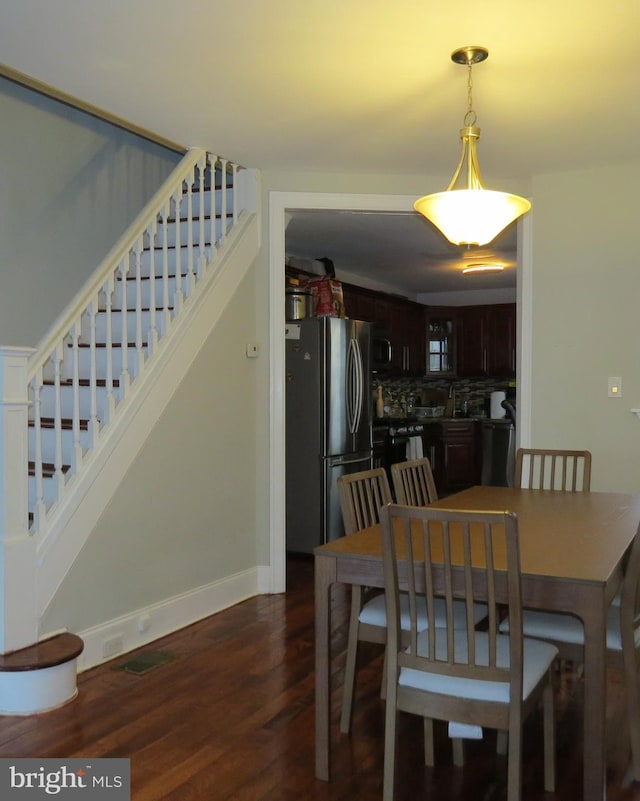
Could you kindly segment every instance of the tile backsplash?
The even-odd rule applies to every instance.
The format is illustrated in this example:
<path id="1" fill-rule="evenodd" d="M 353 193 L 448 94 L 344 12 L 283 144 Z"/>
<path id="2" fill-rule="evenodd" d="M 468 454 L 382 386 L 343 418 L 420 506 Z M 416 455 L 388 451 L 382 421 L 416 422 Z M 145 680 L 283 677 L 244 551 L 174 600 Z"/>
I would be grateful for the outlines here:
<path id="1" fill-rule="evenodd" d="M 503 379 L 489 378 L 424 379 L 414 378 L 390 379 L 372 375 L 372 397 L 375 401 L 379 384 L 383 387 L 383 395 L 398 406 L 404 398 L 405 403 L 413 396 L 415 405 L 421 405 L 421 398 L 423 390 L 438 390 L 442 392 L 444 397 L 448 396 L 450 388 L 454 387 L 456 411 L 461 410 L 466 400 L 469 416 L 482 415 L 487 412 L 489 399 L 491 392 L 501 390 L 506 392 L 507 397 L 515 398 L 515 380 L 507 378 Z"/>

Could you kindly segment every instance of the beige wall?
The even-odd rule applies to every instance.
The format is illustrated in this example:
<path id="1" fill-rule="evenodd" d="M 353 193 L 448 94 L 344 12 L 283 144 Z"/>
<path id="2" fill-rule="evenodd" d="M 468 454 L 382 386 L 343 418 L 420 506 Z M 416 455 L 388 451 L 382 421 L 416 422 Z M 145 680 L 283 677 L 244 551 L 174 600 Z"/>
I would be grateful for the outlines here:
<path id="1" fill-rule="evenodd" d="M 593 454 L 592 490 L 640 491 L 640 421 L 628 411 L 640 406 L 640 340 L 638 336 L 640 285 L 640 261 L 638 255 L 638 227 L 640 164 L 640 162 L 537 177 L 533 184 L 533 266 L 532 445 L 543 447 L 589 448 Z M 607 398 L 607 377 L 622 376 L 623 396 L 618 399 Z"/>
<path id="2" fill-rule="evenodd" d="M 263 243 L 256 263 L 143 450 L 134 463 L 49 610 L 43 631 L 62 625 L 79 630 L 255 565 L 269 564 L 269 280 L 268 191 L 418 194 L 439 185 L 438 181 L 404 177 L 269 173 L 262 175 Z M 640 178 L 640 163 L 552 176 L 538 176 L 531 187 L 508 187 L 534 198 L 533 334 L 533 392 L 532 437 L 534 444 L 590 448 L 594 454 L 593 488 L 638 491 L 640 423 L 628 410 L 640 404 L 640 382 L 635 331 L 640 281 L 634 232 L 634 188 Z M 605 397 L 607 375 L 622 375 L 625 396 L 617 401 Z M 261 354 L 255 362 L 244 358 L 244 342 L 256 338 Z"/>
<path id="3" fill-rule="evenodd" d="M 56 101 L 0 77 L 0 151 L 4 154 L 0 166 L 0 271 L 3 289 L 0 295 L 0 341 L 1 345 L 36 346 L 47 333 L 122 234 L 180 160 L 180 155 Z"/>
<path id="4" fill-rule="evenodd" d="M 245 344 L 255 340 L 254 315 L 254 273 L 250 271 L 204 346 L 123 480 L 63 583 L 41 624 L 41 631 L 51 631 L 63 626 L 78 632 L 255 566 L 255 409 L 257 360 L 246 359 Z"/>

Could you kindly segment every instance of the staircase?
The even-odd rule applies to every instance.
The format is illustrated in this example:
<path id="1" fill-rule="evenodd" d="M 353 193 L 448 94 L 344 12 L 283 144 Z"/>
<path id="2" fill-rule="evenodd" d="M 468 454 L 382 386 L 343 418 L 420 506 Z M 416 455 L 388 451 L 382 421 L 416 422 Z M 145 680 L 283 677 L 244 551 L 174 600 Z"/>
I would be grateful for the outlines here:
<path id="1" fill-rule="evenodd" d="M 259 245 L 256 174 L 226 160 L 200 150 L 190 150 L 76 297 L 38 350 L 2 349 L 0 369 L 1 420 L 0 516 L 3 524 L 0 565 L 4 597 L 0 597 L 0 653 L 16 652 L 39 641 L 38 621 L 75 558 L 101 511 L 94 498 L 100 496 L 103 509 L 115 484 L 99 481 L 102 474 L 122 474 L 110 464 L 123 440 L 139 447 L 145 433 L 130 422 L 151 398 L 167 397 L 175 390 L 165 377 L 171 371 L 174 384 L 181 379 L 175 364 L 193 325 L 213 292 L 231 293 L 254 259 Z M 73 521 L 85 504 L 79 524 Z M 14 467 L 22 462 L 24 473 Z"/>
<path id="2" fill-rule="evenodd" d="M 112 266 L 91 289 L 87 301 L 40 356 L 30 371 L 29 454 L 29 531 L 39 534 L 73 484 L 84 463 L 95 450 L 136 382 L 148 367 L 161 344 L 207 274 L 211 271 L 232 227 L 237 221 L 237 166 L 204 154 L 192 165 L 182 165 L 183 178 Z"/>

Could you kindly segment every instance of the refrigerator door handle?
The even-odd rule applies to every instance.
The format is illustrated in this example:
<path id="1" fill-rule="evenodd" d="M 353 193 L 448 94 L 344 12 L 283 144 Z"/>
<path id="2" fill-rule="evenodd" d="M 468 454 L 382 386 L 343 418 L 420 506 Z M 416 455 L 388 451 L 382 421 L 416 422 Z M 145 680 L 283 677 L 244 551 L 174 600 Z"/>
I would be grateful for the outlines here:
<path id="1" fill-rule="evenodd" d="M 367 455 L 349 459 L 344 459 L 339 457 L 329 462 L 329 467 L 334 467 L 338 466 L 365 463 L 371 463 L 372 455 L 368 453 Z"/>
<path id="2" fill-rule="evenodd" d="M 359 344 L 356 338 L 352 338 L 349 343 L 347 362 L 347 379 L 346 383 L 347 395 L 346 399 L 347 415 L 347 419 L 350 433 L 355 434 L 359 428 L 362 412 L 364 378 L 362 356 Z"/>

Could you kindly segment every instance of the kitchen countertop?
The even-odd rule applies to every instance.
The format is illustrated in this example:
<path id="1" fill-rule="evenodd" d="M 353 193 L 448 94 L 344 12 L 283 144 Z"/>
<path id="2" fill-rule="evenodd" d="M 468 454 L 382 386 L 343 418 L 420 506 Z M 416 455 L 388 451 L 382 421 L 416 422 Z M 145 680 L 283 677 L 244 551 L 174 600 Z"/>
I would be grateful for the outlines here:
<path id="1" fill-rule="evenodd" d="M 443 416 L 435 417 L 392 417 L 374 418 L 373 425 L 387 426 L 400 425 L 409 425 L 418 423 L 425 424 L 447 422 L 472 421 L 482 421 L 490 419 L 485 416 L 476 415 L 472 415 L 467 417 L 458 416 L 452 417 Z"/>

